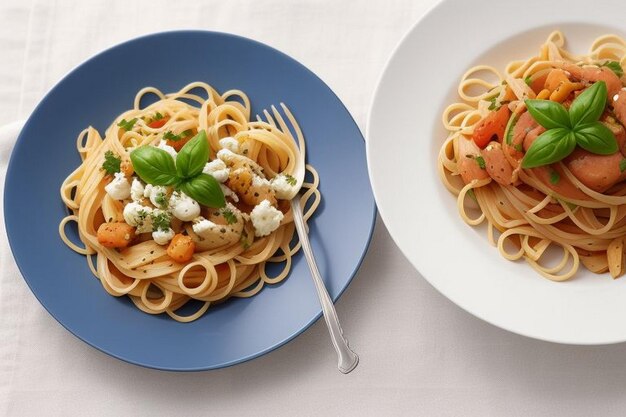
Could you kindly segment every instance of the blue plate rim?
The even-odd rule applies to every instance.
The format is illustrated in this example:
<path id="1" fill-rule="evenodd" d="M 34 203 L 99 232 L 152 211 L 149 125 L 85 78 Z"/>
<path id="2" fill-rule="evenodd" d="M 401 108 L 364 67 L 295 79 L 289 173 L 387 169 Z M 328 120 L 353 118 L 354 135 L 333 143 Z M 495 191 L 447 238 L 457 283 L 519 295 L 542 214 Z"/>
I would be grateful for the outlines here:
<path id="1" fill-rule="evenodd" d="M 363 133 L 345 104 L 335 92 L 324 81 L 305 65 L 289 55 L 267 44 L 247 37 L 227 32 L 193 29 L 185 29 L 155 32 L 132 38 L 109 47 L 89 57 L 71 69 L 48 90 L 29 116 L 22 127 L 13 147 L 7 167 L 4 184 L 3 205 L 5 227 L 10 249 L 21 276 L 28 286 L 31 292 L 48 313 L 64 328 L 74 336 L 83 342 L 101 352 L 127 363 L 155 370 L 173 372 L 198 372 L 226 368 L 258 358 L 283 346 L 310 328 L 322 315 L 321 305 L 318 313 L 300 329 L 282 340 L 266 348 L 238 359 L 202 367 L 182 368 L 157 366 L 126 358 L 87 340 L 71 329 L 53 313 L 32 288 L 29 278 L 25 275 L 22 267 L 23 263 L 16 254 L 12 241 L 12 235 L 17 232 L 7 220 L 7 185 L 15 173 L 14 158 L 18 149 L 25 143 L 21 133 L 31 124 L 32 116 L 38 112 L 39 108 L 45 105 L 49 98 L 74 72 L 78 71 L 90 61 L 119 48 L 123 48 L 128 44 L 139 42 L 148 39 L 171 35 L 199 34 L 223 36 L 249 42 L 277 54 L 295 63 L 319 81 L 338 101 L 343 106 L 360 135 L 365 147 L 365 139 Z M 351 283 L 367 255 L 373 235 L 377 217 L 377 206 L 372 194 L 373 203 L 368 236 L 364 243 L 360 257 L 345 284 L 333 299 L 335 304 Z"/>

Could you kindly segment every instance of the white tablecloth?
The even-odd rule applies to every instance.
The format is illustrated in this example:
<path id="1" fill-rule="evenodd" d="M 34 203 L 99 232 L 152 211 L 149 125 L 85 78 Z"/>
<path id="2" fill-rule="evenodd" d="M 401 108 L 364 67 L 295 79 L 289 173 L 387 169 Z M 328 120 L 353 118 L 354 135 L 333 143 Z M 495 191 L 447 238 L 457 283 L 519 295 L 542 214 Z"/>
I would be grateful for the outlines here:
<path id="1" fill-rule="evenodd" d="M 624 416 L 626 404 L 626 345 L 587 347 L 564 346 L 535 341 L 503 331 L 474 318 L 445 299 L 426 283 L 402 256 L 379 219 L 366 262 L 336 307 L 347 335 L 362 361 L 353 374 L 343 375 L 336 370 L 335 355 L 322 320 L 286 346 L 260 358 L 225 370 L 187 374 L 166 373 L 129 365 L 90 348 L 63 329 L 38 303 L 20 276 L 5 238 L 0 244 L 0 416 L 127 416 L 134 415 L 303 416 L 324 415 L 387 416 L 400 415 L 441 416 Z M 27 117 L 42 96 L 69 70 L 101 49 L 142 34 L 176 28 L 198 28 L 232 32 L 267 43 L 298 59 L 325 80 L 345 103 L 363 130 L 367 111 L 379 75 L 394 45 L 435 0 L 317 1 L 260 0 L 175 2 L 170 0 L 128 1 L 52 1 L 0 0 L 0 124 Z M 0 137 L 0 169 L 2 184 L 14 137 Z"/>

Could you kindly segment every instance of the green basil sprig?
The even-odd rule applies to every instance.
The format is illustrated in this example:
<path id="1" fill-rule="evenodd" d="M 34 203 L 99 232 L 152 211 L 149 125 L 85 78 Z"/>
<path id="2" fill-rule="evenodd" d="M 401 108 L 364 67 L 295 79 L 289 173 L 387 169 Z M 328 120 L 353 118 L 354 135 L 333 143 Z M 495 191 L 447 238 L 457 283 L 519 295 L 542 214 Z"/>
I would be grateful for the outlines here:
<path id="1" fill-rule="evenodd" d="M 559 103 L 547 100 L 525 100 L 529 112 L 537 122 L 547 130 L 536 139 L 526 153 L 522 162 L 522 168 L 532 168 L 557 162 L 565 158 L 575 149 L 576 145 L 592 153 L 604 155 L 613 154 L 619 150 L 614 133 L 598 120 L 604 111 L 607 99 L 607 90 L 605 82 L 600 81 L 595 83 L 578 96 L 570 106 L 569 111 Z"/>
<path id="2" fill-rule="evenodd" d="M 184 145 L 176 157 L 176 163 L 168 152 L 152 146 L 142 146 L 132 151 L 130 155 L 134 170 L 144 182 L 154 185 L 169 186 L 173 185 L 176 189 L 181 191 L 200 203 L 209 207 L 220 208 L 225 206 L 225 199 L 219 183 L 211 176 L 201 172 L 209 158 L 209 147 L 206 132 L 202 129 L 197 135 Z"/>

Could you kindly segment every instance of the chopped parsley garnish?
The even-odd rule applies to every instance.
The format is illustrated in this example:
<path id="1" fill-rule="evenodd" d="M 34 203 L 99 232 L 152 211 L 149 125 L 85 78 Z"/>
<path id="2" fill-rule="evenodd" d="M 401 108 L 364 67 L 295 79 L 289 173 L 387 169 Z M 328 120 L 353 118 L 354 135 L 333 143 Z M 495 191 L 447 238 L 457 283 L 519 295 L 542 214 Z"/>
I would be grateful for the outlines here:
<path id="1" fill-rule="evenodd" d="M 626 169 L 626 159 L 622 159 L 619 164 L 620 172 L 624 172 Z"/>
<path id="2" fill-rule="evenodd" d="M 624 72 L 622 67 L 619 62 L 615 61 L 608 61 L 600 65 L 602 67 L 606 67 L 613 71 L 617 76 L 621 78 L 623 76 Z"/>
<path id="3" fill-rule="evenodd" d="M 556 171 L 552 169 L 550 171 L 550 176 L 549 180 L 551 184 L 555 185 L 559 183 L 560 179 L 560 174 Z"/>
<path id="4" fill-rule="evenodd" d="M 165 212 L 160 212 L 157 214 L 152 216 L 152 223 L 153 231 L 158 231 L 160 230 L 165 231 L 169 230 L 170 226 L 170 219 L 169 215 Z"/>
<path id="5" fill-rule="evenodd" d="M 158 193 L 156 197 L 155 196 L 155 201 L 159 207 L 159 208 L 164 209 L 168 207 L 168 202 L 167 197 L 165 193 Z"/>
<path id="6" fill-rule="evenodd" d="M 109 150 L 105 152 L 105 160 L 102 165 L 102 169 L 109 175 L 112 175 L 116 173 L 120 172 L 121 158 Z"/>
<path id="7" fill-rule="evenodd" d="M 138 216 L 141 221 L 145 220 L 148 215 L 148 212 L 145 210 L 139 210 L 137 213 L 137 218 Z"/>
<path id="8" fill-rule="evenodd" d="M 484 158 L 481 156 L 477 156 L 474 158 L 478 165 L 481 169 L 486 169 L 486 164 Z"/>
<path id="9" fill-rule="evenodd" d="M 160 120 L 164 118 L 164 117 L 160 112 L 156 112 L 155 116 L 153 118 L 154 121 Z"/>
<path id="10" fill-rule="evenodd" d="M 294 186 L 296 186 L 297 182 L 297 180 L 292 176 L 288 174 L 286 176 L 285 174 L 286 181 L 289 185 Z"/>
<path id="11" fill-rule="evenodd" d="M 124 119 L 123 119 L 116 125 L 127 131 L 129 131 L 133 129 L 133 127 L 137 120 L 137 118 L 130 119 L 132 120 L 127 121 Z"/>
<path id="12" fill-rule="evenodd" d="M 531 86 L 532 82 L 531 78 L 532 77 L 528 76 L 524 78 L 524 82 L 529 86 Z"/>
<path id="13" fill-rule="evenodd" d="M 171 131 L 168 131 L 164 134 L 163 139 L 168 140 L 174 141 L 175 142 L 183 139 L 190 135 L 191 135 L 192 131 L 190 130 L 186 130 L 181 133 L 177 135 L 172 133 Z"/>
<path id="14" fill-rule="evenodd" d="M 489 100 L 491 104 L 489 105 L 488 110 L 497 110 L 500 106 L 499 107 L 496 103 L 497 97 L 494 97 Z"/>
<path id="15" fill-rule="evenodd" d="M 226 220 L 228 224 L 238 223 L 237 222 L 237 216 L 229 209 L 228 208 L 224 208 L 221 213 Z"/>

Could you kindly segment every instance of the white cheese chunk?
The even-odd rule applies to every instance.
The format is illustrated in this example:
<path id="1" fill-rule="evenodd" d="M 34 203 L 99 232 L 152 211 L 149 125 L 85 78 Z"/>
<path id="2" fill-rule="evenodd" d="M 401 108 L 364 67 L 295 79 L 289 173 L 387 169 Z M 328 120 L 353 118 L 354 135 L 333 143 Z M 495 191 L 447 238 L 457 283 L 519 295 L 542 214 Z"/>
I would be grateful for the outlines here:
<path id="1" fill-rule="evenodd" d="M 250 214 L 250 218 L 255 229 L 255 235 L 260 237 L 268 235 L 279 227 L 284 216 L 282 212 L 272 206 L 268 200 L 263 200 L 262 202 L 255 206 Z"/>
<path id="2" fill-rule="evenodd" d="M 137 233 L 144 233 L 152 231 L 152 220 L 150 215 L 152 214 L 152 208 L 144 206 L 136 202 L 132 202 L 127 204 L 124 208 L 123 213 L 124 219 L 126 223 L 137 228 Z"/>
<path id="3" fill-rule="evenodd" d="M 169 203 L 172 215 L 183 221 L 190 221 L 199 216 L 200 212 L 200 207 L 198 203 L 190 197 L 183 193 L 174 192 L 171 197 Z"/>
<path id="4" fill-rule="evenodd" d="M 144 197 L 144 186 L 142 182 L 136 178 L 133 178 L 133 180 L 131 186 L 130 195 L 133 201 L 138 202 Z"/>
<path id="5" fill-rule="evenodd" d="M 154 186 L 150 184 L 147 184 L 144 189 L 144 197 L 149 198 L 151 203 L 156 207 L 162 208 L 166 208 L 168 204 L 167 199 L 167 195 L 168 191 L 167 187 L 163 186 Z"/>
<path id="6" fill-rule="evenodd" d="M 255 187 L 266 186 L 270 186 L 270 181 L 267 180 L 267 179 L 257 175 L 255 175 L 253 176 L 252 185 Z"/>
<path id="7" fill-rule="evenodd" d="M 294 182 L 293 177 L 290 178 L 283 174 L 279 174 L 270 181 L 271 188 L 275 191 L 276 198 L 281 199 L 289 199 L 293 198 L 296 187 L 292 183 Z"/>
<path id="8" fill-rule="evenodd" d="M 223 183 L 228 179 L 230 173 L 230 169 L 226 165 L 221 159 L 216 159 L 207 163 L 206 163 L 204 167 L 202 172 L 209 175 L 213 176 L 218 182 Z"/>
<path id="9" fill-rule="evenodd" d="M 192 226 L 193 231 L 199 236 L 205 238 L 212 233 L 218 228 L 217 224 L 204 218 L 200 216 L 194 219 L 194 223 Z"/>
<path id="10" fill-rule="evenodd" d="M 169 243 L 173 237 L 174 237 L 175 233 L 171 228 L 166 229 L 168 230 L 161 230 L 153 231 L 152 233 L 152 237 L 155 242 L 160 245 L 165 245 Z"/>
<path id="11" fill-rule="evenodd" d="M 114 178 L 110 183 L 105 186 L 105 190 L 113 199 L 118 200 L 123 200 L 129 198 L 131 193 L 131 186 L 123 173 L 119 172 L 114 174 Z"/>
<path id="12" fill-rule="evenodd" d="M 238 154 L 240 150 L 239 149 L 239 143 L 235 138 L 231 137 L 226 137 L 219 140 L 219 144 L 222 148 L 227 149 L 232 152 Z"/>

